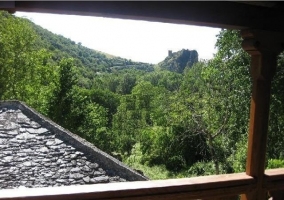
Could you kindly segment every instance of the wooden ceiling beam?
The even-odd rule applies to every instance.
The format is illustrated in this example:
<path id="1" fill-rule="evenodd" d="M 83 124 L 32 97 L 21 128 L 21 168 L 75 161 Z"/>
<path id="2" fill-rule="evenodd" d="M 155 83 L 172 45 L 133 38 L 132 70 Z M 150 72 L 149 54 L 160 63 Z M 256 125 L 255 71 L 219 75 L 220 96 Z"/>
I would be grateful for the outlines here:
<path id="1" fill-rule="evenodd" d="M 234 1 L 234 2 L 246 4 L 257 6 L 269 7 L 273 7 L 277 6 L 277 2 L 267 1 Z"/>
<path id="2" fill-rule="evenodd" d="M 59 2 L 55 1 L 15 1 L 15 6 L 9 9 L 15 11 L 37 12 L 61 14 L 68 14 L 106 17 L 127 19 L 153 21 L 172 23 L 193 25 L 214 27 L 232 29 L 245 29 L 249 28 L 272 31 L 279 31 L 284 32 L 284 14 L 283 10 L 276 9 L 267 7 L 257 6 L 228 1 L 224 2 L 185 1 L 174 2 L 150 1 L 146 2 L 140 1 L 127 1 L 123 2 L 113 1 L 85 1 L 81 2 L 77 1 L 63 1 Z"/>

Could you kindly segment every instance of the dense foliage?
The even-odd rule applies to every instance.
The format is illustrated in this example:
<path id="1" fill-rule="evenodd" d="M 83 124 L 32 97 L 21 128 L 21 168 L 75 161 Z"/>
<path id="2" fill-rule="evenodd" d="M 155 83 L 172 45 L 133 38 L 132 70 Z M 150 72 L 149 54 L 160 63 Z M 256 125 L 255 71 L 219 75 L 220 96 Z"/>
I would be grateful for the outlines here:
<path id="1" fill-rule="evenodd" d="M 94 51 L 61 36 L 55 35 L 25 19 L 17 18 L 5 12 L 0 12 L 0 99 L 20 99 L 61 125 L 91 142 L 103 150 L 115 156 L 122 158 L 124 162 L 136 168 L 142 169 L 146 175 L 156 178 L 178 177 L 237 172 L 244 171 L 246 154 L 249 110 L 251 91 L 251 82 L 249 72 L 249 57 L 242 49 L 240 45 L 241 39 L 238 31 L 222 30 L 217 37 L 216 47 L 218 50 L 214 58 L 208 61 L 197 61 L 198 52 L 187 53 L 187 49 L 176 53 L 156 66 L 143 63 L 137 63 Z M 284 106 L 284 58 L 281 54 L 278 64 L 277 73 L 273 83 L 272 94 L 267 157 L 267 166 L 270 168 L 283 166 Z"/>
<path id="2" fill-rule="evenodd" d="M 114 56 L 84 47 L 81 43 L 77 43 L 77 44 L 73 41 L 60 35 L 56 35 L 45 29 L 28 21 L 26 21 L 34 30 L 38 37 L 35 46 L 39 49 L 43 48 L 47 50 L 52 53 L 52 59 L 55 63 L 60 62 L 61 58 L 71 57 L 74 59 L 74 63 L 79 71 L 78 84 L 83 87 L 91 88 L 93 81 L 94 77 L 98 74 L 105 72 L 114 72 L 119 71 L 125 69 L 134 69 L 146 71 L 153 71 L 154 69 L 152 65 L 150 64 L 139 62 L 133 62 L 133 61 Z"/>

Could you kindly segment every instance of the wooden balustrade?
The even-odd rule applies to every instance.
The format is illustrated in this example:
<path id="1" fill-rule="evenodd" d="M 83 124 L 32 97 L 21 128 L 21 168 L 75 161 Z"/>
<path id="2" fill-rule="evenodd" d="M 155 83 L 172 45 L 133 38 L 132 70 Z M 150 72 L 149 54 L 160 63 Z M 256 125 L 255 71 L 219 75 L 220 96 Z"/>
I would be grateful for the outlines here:
<path id="1" fill-rule="evenodd" d="M 256 181 L 251 177 L 242 172 L 237 174 L 231 174 L 207 176 L 201 177 L 177 179 L 146 181 L 102 184 L 75 186 L 49 187 L 45 188 L 8 189 L 4 190 L 0 190 L 0 199 L 20 200 L 47 200 L 64 199 L 73 200 L 78 199 L 82 200 L 89 199 L 129 199 L 140 200 L 151 199 L 156 200 L 189 199 L 218 199 L 222 198 L 223 199 L 227 196 L 235 196 L 241 193 L 249 192 L 256 188 Z"/>
<path id="2" fill-rule="evenodd" d="M 0 190 L 0 200 L 55 200 L 59 199 L 70 200 L 88 200 L 93 199 L 124 200 L 128 199 L 135 200 L 163 200 L 202 199 L 218 200 L 229 199 L 237 199 L 238 195 L 251 192 L 255 190 L 257 181 L 252 177 L 243 173 L 234 174 L 216 175 L 190 178 L 162 180 L 116 183 L 88 185 L 72 186 L 38 188 L 8 189 Z M 270 192 L 273 200 L 278 200 L 283 199 L 284 179 L 284 169 L 280 169 L 266 170 L 263 182 L 263 189 Z"/>
<path id="3" fill-rule="evenodd" d="M 247 6 L 231 2 L 216 4 L 205 3 L 201 5 L 195 2 L 187 5 L 169 3 L 152 3 L 150 7 L 148 2 L 144 4 L 129 3 L 95 2 L 63 2 L 26 2 L 16 1 L 11 4 L 7 3 L 0 5 L 4 9 L 12 12 L 19 11 L 24 11 L 58 13 L 87 15 L 94 16 L 117 17 L 128 19 L 137 19 L 166 22 L 171 22 L 187 24 L 204 25 L 226 28 L 242 28 L 243 49 L 251 55 L 251 72 L 253 80 L 253 87 L 251 103 L 250 124 L 246 173 L 232 174 L 180 179 L 137 182 L 116 183 L 78 186 L 73 186 L 42 188 L 0 190 L 0 199 L 21 200 L 35 199 L 44 200 L 66 199 L 70 200 L 75 199 L 85 200 L 90 199 L 128 199 L 141 200 L 147 199 L 151 200 L 184 199 L 232 199 L 242 193 L 242 200 L 265 200 L 268 190 L 273 200 L 284 199 L 284 169 L 266 170 L 264 174 L 268 127 L 271 81 L 277 65 L 277 57 L 284 47 L 283 25 L 284 17 L 282 10 Z M 277 30 L 281 32 L 270 32 Z M 257 28 L 262 30 L 253 30 Z"/>
<path id="4" fill-rule="evenodd" d="M 284 198 L 284 169 L 273 169 L 271 170 L 267 170 L 265 174 L 264 178 L 263 189 L 264 187 L 269 193 L 272 198 L 270 199 L 275 200 L 283 200 Z"/>

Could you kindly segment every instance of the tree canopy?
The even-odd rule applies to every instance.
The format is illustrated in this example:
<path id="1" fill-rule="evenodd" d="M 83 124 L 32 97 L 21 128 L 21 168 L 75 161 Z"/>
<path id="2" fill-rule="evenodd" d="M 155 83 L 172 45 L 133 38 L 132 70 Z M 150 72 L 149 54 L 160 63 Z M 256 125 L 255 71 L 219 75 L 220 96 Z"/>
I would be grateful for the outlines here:
<path id="1" fill-rule="evenodd" d="M 249 72 L 250 57 L 241 49 L 241 39 L 239 31 L 221 30 L 217 38 L 216 46 L 217 52 L 213 59 L 200 61 L 196 50 L 184 50 L 174 53 L 156 66 L 145 63 L 139 63 L 92 50 L 61 36 L 56 35 L 34 24 L 28 20 L 15 17 L 5 12 L 0 12 L 0 100 L 13 99 L 21 100 L 64 127 L 86 139 L 98 147 L 114 156 L 120 157 L 123 161 L 132 166 L 143 170 L 145 174 L 154 178 L 185 177 L 200 175 L 240 172 L 245 169 L 250 98 L 251 94 L 251 80 Z M 268 168 L 284 166 L 283 157 L 284 115 L 283 111 L 284 91 L 284 58 L 282 53 L 279 57 L 277 72 L 272 85 L 267 163 Z"/>

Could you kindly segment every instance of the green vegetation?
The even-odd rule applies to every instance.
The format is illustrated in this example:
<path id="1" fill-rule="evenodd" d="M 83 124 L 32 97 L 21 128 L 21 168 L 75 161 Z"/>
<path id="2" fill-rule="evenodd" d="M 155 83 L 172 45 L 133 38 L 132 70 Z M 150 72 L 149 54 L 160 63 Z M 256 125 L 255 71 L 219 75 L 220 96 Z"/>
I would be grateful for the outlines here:
<path id="1" fill-rule="evenodd" d="M 1 100 L 12 99 L 21 100 L 64 127 L 93 143 L 98 147 L 114 156 L 121 157 L 126 164 L 143 171 L 145 175 L 153 179 L 161 179 L 179 177 L 187 177 L 214 174 L 239 172 L 244 171 L 246 154 L 250 98 L 251 94 L 251 81 L 249 73 L 249 57 L 242 49 L 240 45 L 241 39 L 238 31 L 222 30 L 217 37 L 216 47 L 219 49 L 214 58 L 208 61 L 198 61 L 198 52 L 185 50 L 174 53 L 156 66 L 144 63 L 133 62 L 129 60 L 107 55 L 87 48 L 61 36 L 56 35 L 34 24 L 28 20 L 15 17 L 5 12 L 0 12 L 0 96 Z M 267 162 L 267 168 L 283 167 L 284 123 L 284 59 L 283 54 L 279 56 L 277 73 L 273 83 L 270 116 Z"/>
<path id="2" fill-rule="evenodd" d="M 160 62 L 158 65 L 160 68 L 174 72 L 183 73 L 184 69 L 187 68 L 191 68 L 194 63 L 198 62 L 198 54 L 196 50 L 191 50 L 193 51 L 183 49 L 183 50 L 173 53 L 170 51 L 168 56 L 166 57 L 164 61 Z"/>
<path id="3" fill-rule="evenodd" d="M 146 71 L 150 72 L 154 70 L 153 66 L 150 64 L 139 62 L 133 62 L 133 61 L 114 56 L 90 49 L 81 45 L 81 43 L 76 44 L 75 42 L 60 35 L 56 35 L 45 29 L 27 20 L 25 20 L 28 25 L 33 29 L 37 36 L 37 41 L 36 39 L 35 45 L 37 49 L 45 49 L 52 53 L 52 59 L 54 64 L 58 63 L 61 59 L 66 58 L 72 57 L 77 68 L 78 72 L 78 85 L 87 88 L 91 88 L 93 84 L 93 80 L 96 75 L 107 72 L 111 73 L 119 71 L 126 69 L 130 69 Z"/>

